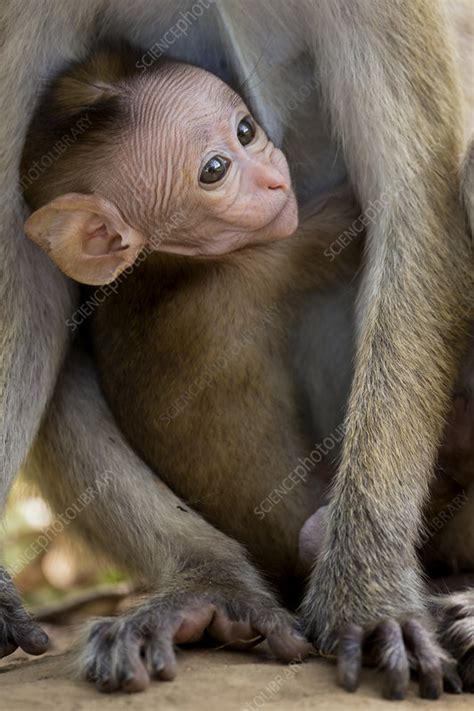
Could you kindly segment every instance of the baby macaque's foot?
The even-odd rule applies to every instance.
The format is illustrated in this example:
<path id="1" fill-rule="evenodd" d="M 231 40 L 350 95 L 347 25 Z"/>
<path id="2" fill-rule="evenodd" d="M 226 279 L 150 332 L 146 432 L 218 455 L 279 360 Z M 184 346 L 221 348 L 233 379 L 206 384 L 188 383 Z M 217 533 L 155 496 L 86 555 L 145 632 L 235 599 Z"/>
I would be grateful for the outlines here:
<path id="1" fill-rule="evenodd" d="M 118 618 L 109 618 L 95 623 L 90 631 L 83 654 L 82 665 L 86 678 L 95 683 L 99 690 L 105 692 L 120 690 L 131 692 L 143 691 L 151 679 L 172 680 L 176 674 L 176 661 L 174 645 L 195 642 L 207 636 L 220 643 L 235 649 L 247 649 L 266 639 L 273 654 L 282 661 L 302 660 L 312 648 L 299 631 L 293 617 L 265 596 L 251 595 L 240 598 L 238 593 L 228 594 L 215 593 L 191 594 L 173 593 L 156 596 L 138 608 Z"/>
<path id="2" fill-rule="evenodd" d="M 29 654 L 40 655 L 46 651 L 48 644 L 48 636 L 32 619 L 25 609 L 8 573 L 0 566 L 0 659 L 12 653 L 19 647 Z"/>
<path id="3" fill-rule="evenodd" d="M 442 596 L 435 598 L 433 604 L 438 622 L 441 641 L 446 648 L 458 662 L 458 669 L 463 685 L 464 691 L 474 693 L 474 588 L 464 591 Z"/>

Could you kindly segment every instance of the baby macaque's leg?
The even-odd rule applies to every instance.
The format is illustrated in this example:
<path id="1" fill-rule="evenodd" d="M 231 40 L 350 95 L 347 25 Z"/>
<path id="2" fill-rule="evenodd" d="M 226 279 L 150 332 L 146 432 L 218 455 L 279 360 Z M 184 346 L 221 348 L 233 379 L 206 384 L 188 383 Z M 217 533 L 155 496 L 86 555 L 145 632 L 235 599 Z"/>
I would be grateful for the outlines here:
<path id="1" fill-rule="evenodd" d="M 116 562 L 139 576 L 152 586 L 157 593 L 131 613 L 94 623 L 81 650 L 80 670 L 103 690 L 124 689 L 136 691 L 144 688 L 152 676 L 171 677 L 174 673 L 173 642 L 193 642 L 208 633 L 220 642 L 240 645 L 266 637 L 275 656 L 285 660 L 303 657 L 309 649 L 292 616 L 281 608 L 255 568 L 250 563 L 242 546 L 210 525 L 169 490 L 131 450 L 118 429 L 101 395 L 91 363 L 81 354 L 73 354 L 66 365 L 38 440 L 26 466 L 27 474 L 35 477 L 54 509 L 92 543 Z"/>

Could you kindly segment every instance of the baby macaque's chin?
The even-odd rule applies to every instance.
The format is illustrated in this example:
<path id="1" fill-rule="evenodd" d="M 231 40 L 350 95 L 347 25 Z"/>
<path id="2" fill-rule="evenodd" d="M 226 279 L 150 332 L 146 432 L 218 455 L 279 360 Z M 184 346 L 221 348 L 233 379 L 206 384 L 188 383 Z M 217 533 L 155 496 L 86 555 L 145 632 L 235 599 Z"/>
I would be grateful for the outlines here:
<path id="1" fill-rule="evenodd" d="M 296 198 L 292 190 L 280 212 L 261 230 L 262 234 L 262 241 L 272 241 L 281 240 L 290 237 L 296 230 L 298 226 L 298 211 Z"/>
<path id="2" fill-rule="evenodd" d="M 285 239 L 291 236 L 296 230 L 298 226 L 298 212 L 296 199 L 294 194 L 291 190 L 283 206 L 275 216 L 265 225 L 253 231 L 244 230 L 228 231 L 203 245 L 199 256 L 221 256 L 248 247 Z"/>
<path id="3" fill-rule="evenodd" d="M 214 258 L 226 255 L 246 247 L 284 239 L 291 236 L 296 230 L 298 226 L 298 212 L 296 199 L 294 194 L 291 190 L 283 206 L 267 224 L 253 231 L 246 228 L 225 229 L 205 236 L 191 235 L 186 235 L 181 243 L 177 240 L 172 242 L 164 242 L 159 246 L 158 251 L 184 256 L 207 258 Z"/>

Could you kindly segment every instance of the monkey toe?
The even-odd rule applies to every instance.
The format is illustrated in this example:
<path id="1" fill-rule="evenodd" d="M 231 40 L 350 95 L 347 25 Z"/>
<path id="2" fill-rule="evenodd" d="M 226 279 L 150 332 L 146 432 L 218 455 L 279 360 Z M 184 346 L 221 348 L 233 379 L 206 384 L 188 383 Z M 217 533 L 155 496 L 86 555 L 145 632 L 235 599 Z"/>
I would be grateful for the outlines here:
<path id="1" fill-rule="evenodd" d="M 149 680 L 149 675 L 142 658 L 142 638 L 135 626 L 124 618 L 118 618 L 99 622 L 93 626 L 88 639 L 85 652 L 86 661 L 85 670 L 85 676 L 87 680 L 94 683 L 99 691 L 107 693 L 119 690 L 125 691 L 130 693 L 144 690 L 148 686 Z"/>
<path id="2" fill-rule="evenodd" d="M 3 581 L 4 587 L 0 592 L 0 658 L 7 656 L 12 653 L 19 647 L 28 654 L 39 655 L 46 651 L 49 641 L 47 634 L 34 621 L 22 605 L 20 600 L 9 579 Z"/>
<path id="3" fill-rule="evenodd" d="M 383 693 L 384 697 L 391 700 L 401 700 L 405 698 L 412 674 L 418 678 L 420 697 L 427 699 L 438 699 L 444 690 L 451 693 L 461 693 L 462 683 L 453 660 L 445 652 L 438 643 L 430 629 L 417 619 L 410 619 L 402 623 L 389 619 L 382 622 L 369 632 L 365 632 L 363 628 L 354 624 L 347 625 L 340 635 L 337 654 L 338 660 L 338 683 L 349 692 L 355 691 L 359 684 L 362 667 L 364 663 L 377 666 L 382 673 L 384 678 Z"/>
<path id="4" fill-rule="evenodd" d="M 474 694 L 474 590 L 470 589 L 465 591 L 437 597 L 434 601 L 434 607 L 438 620 L 440 638 L 442 643 L 458 663 L 458 670 L 462 683 L 463 690 Z"/>
<path id="5" fill-rule="evenodd" d="M 440 697 L 445 686 L 448 691 L 455 691 L 459 686 L 456 677 L 454 666 L 448 656 L 440 647 L 430 630 L 417 620 L 411 619 L 406 622 L 403 627 L 403 633 L 409 650 L 412 656 L 412 663 L 417 673 L 419 680 L 420 697 L 427 699 L 436 699 Z"/>
<path id="6" fill-rule="evenodd" d="M 155 634 L 146 647 L 145 654 L 145 662 L 148 671 L 153 678 L 164 681 L 170 681 L 174 679 L 176 675 L 176 656 L 174 650 L 173 640 L 170 634 L 161 637 Z"/>
<path id="7" fill-rule="evenodd" d="M 280 631 L 277 633 L 271 633 L 267 634 L 267 641 L 270 649 L 274 657 L 284 662 L 289 663 L 293 661 L 301 661 L 306 658 L 312 649 L 312 645 L 298 632 L 289 628 L 286 632 Z"/>
<path id="8" fill-rule="evenodd" d="M 212 609 L 212 615 L 208 624 L 204 625 L 206 634 L 218 642 L 234 649 L 244 650 L 254 646 L 266 639 L 271 652 L 274 657 L 284 662 L 288 662 L 305 658 L 311 650 L 311 645 L 302 634 L 293 616 L 268 598 L 256 595 L 240 599 L 236 595 L 218 594 L 213 598 Z M 206 621 L 208 611 L 202 618 Z"/>
<path id="9" fill-rule="evenodd" d="M 363 630 L 359 625 L 350 624 L 343 632 L 340 638 L 338 652 L 338 682 L 346 691 L 351 692 L 356 690 L 359 683 L 362 665 Z"/>
<path id="10" fill-rule="evenodd" d="M 236 606 L 234 600 L 231 606 L 226 608 L 229 619 L 235 619 L 236 613 L 240 622 L 246 624 L 245 631 L 251 644 L 257 644 L 265 638 L 273 656 L 283 662 L 300 661 L 307 657 L 313 647 L 303 635 L 294 617 L 285 610 L 272 604 L 268 605 L 266 601 L 257 600 L 249 601 Z"/>
<path id="11" fill-rule="evenodd" d="M 410 681 L 410 666 L 401 626 L 396 620 L 390 619 L 378 625 L 373 633 L 368 638 L 369 656 L 372 657 L 384 676 L 383 694 L 385 698 L 392 700 L 401 700 L 405 697 Z"/>
<path id="12" fill-rule="evenodd" d="M 43 654 L 47 649 L 49 642 L 48 635 L 37 625 L 30 620 L 27 628 L 22 630 L 21 634 L 15 636 L 19 646 L 27 653 L 35 656 Z"/>

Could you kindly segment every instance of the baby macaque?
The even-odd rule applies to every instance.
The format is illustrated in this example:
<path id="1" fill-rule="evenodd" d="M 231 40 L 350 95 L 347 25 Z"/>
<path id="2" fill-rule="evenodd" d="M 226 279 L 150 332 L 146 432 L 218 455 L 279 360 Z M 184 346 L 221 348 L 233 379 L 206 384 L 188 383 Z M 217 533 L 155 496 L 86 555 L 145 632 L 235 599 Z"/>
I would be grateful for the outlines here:
<path id="1" fill-rule="evenodd" d="M 166 61 L 145 75 L 131 73 L 125 55 L 103 53 L 74 68 L 54 83 L 40 108 L 48 119 L 33 125 L 25 152 L 25 166 L 50 138 L 51 120 L 59 122 L 55 130 L 65 132 L 65 123 L 89 114 L 90 127 L 25 195 L 35 211 L 26 222 L 25 233 L 45 249 L 66 274 L 88 285 L 107 284 L 136 262 L 97 311 L 92 330 L 101 383 L 113 413 L 133 447 L 176 493 L 222 531 L 244 543 L 257 565 L 295 602 L 303 592 L 302 584 L 295 591 L 294 578 L 306 572 L 298 559 L 298 534 L 304 522 L 324 500 L 331 462 L 317 468 L 310 455 L 317 442 L 302 418 L 291 366 L 289 337 L 298 327 L 298 310 L 304 295 L 355 269 L 360 246 L 354 242 L 332 266 L 322 252 L 358 216 L 355 205 L 345 192 L 328 200 L 304 220 L 298 233 L 282 244 L 266 244 L 291 236 L 298 226 L 297 208 L 286 160 L 250 114 L 242 99 L 217 77 L 190 65 Z"/>

